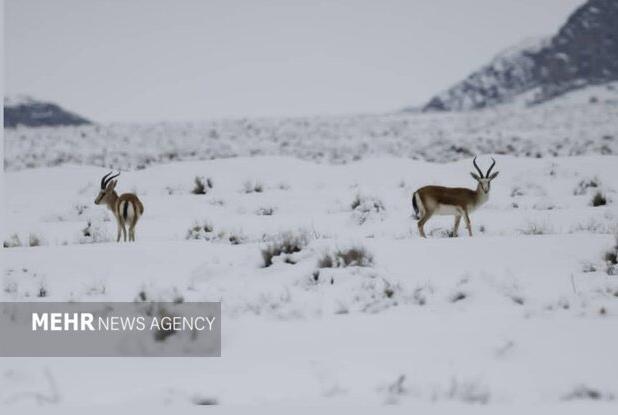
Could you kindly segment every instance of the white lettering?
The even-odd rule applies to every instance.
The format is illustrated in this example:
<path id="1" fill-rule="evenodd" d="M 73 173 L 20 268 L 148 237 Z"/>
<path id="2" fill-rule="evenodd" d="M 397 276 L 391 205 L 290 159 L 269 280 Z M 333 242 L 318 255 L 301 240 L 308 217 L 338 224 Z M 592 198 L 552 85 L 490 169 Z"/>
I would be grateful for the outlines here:
<path id="1" fill-rule="evenodd" d="M 46 331 L 48 330 L 48 320 L 49 316 L 48 313 L 43 313 L 40 315 L 37 313 L 32 313 L 32 330 L 35 331 L 37 330 L 37 327 L 39 327 Z"/>

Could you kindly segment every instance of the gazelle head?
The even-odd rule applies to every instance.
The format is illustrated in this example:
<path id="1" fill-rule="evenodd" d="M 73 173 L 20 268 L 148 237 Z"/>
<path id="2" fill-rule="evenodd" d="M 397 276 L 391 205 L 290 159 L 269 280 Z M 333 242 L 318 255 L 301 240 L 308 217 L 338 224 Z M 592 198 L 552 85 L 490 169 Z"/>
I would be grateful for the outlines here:
<path id="1" fill-rule="evenodd" d="M 107 201 L 105 200 L 112 195 L 115 187 L 117 183 L 117 180 L 113 180 L 120 175 L 120 172 L 112 176 L 109 176 L 114 172 L 110 172 L 102 178 L 100 183 L 101 189 L 94 202 L 94 203 L 98 205 L 102 203 Z"/>
<path id="2" fill-rule="evenodd" d="M 471 172 L 471 176 L 478 182 L 481 188 L 484 193 L 489 193 L 491 181 L 498 176 L 499 172 L 490 173 L 492 170 L 496 163 L 496 162 L 492 157 L 492 164 L 487 171 L 487 172 L 484 176 L 481 170 L 478 166 L 476 162 L 476 156 L 473 161 L 473 164 L 478 173 Z"/>

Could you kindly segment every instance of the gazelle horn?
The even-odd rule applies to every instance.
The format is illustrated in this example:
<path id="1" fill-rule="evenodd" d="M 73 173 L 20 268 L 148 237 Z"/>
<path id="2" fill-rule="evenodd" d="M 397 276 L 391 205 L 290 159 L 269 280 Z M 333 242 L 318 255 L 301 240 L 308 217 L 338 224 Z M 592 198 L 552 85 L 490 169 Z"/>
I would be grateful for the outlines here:
<path id="1" fill-rule="evenodd" d="M 117 174 L 110 177 L 109 176 L 114 172 L 112 171 L 107 174 L 101 179 L 101 189 L 105 189 L 108 183 L 112 180 L 120 175 L 120 172 L 117 173 Z"/>
<path id="2" fill-rule="evenodd" d="M 473 160 L 473 164 L 479 174 L 482 179 L 484 176 L 481 170 L 477 164 L 476 161 L 477 157 L 476 156 Z"/>
<path id="3" fill-rule="evenodd" d="M 492 170 L 496 163 L 496 162 L 492 157 L 492 164 L 489 168 L 487 172 L 485 177 L 489 177 L 490 174 Z"/>

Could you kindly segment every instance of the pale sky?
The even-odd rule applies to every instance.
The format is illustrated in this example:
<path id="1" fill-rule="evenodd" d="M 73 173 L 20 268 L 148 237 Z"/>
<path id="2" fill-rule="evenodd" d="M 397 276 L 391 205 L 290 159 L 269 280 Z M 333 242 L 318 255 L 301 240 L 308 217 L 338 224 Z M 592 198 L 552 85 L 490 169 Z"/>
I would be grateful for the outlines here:
<path id="1" fill-rule="evenodd" d="M 5 0 L 5 88 L 7 94 L 27 94 L 37 98 L 54 101 L 96 121 L 140 121 L 193 120 L 234 117 L 283 116 L 385 112 L 423 103 L 434 94 L 447 88 L 490 60 L 498 52 L 527 38 L 553 34 L 582 0 L 331 0 L 283 1 L 251 0 Z"/>

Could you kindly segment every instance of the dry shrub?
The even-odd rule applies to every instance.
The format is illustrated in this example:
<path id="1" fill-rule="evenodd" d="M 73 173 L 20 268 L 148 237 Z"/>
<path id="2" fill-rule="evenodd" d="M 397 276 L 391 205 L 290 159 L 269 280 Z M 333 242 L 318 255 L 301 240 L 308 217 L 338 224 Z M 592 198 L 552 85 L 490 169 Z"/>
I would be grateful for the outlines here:
<path id="1" fill-rule="evenodd" d="M 274 257 L 284 254 L 291 254 L 299 252 L 307 246 L 309 239 L 307 233 L 303 232 L 284 232 L 276 236 L 274 240 L 261 250 L 263 261 L 263 267 L 268 267 L 272 265 Z"/>
<path id="2" fill-rule="evenodd" d="M 340 249 L 334 252 L 324 254 L 318 261 L 318 268 L 342 268 L 350 266 L 369 267 L 373 266 L 373 255 L 363 247 L 353 247 L 346 249 Z"/>
<path id="3" fill-rule="evenodd" d="M 357 224 L 361 225 L 368 221 L 371 218 L 376 217 L 381 219 L 385 212 L 385 206 L 381 200 L 372 196 L 362 196 L 357 194 L 352 202 L 350 206 L 353 212 L 352 215 L 354 220 Z"/>
<path id="4" fill-rule="evenodd" d="M 603 206 L 607 204 L 607 200 L 605 196 L 599 191 L 597 191 L 593 197 L 591 203 L 593 207 Z"/>
<path id="5" fill-rule="evenodd" d="M 599 188 L 600 186 L 600 181 L 599 179 L 595 177 L 596 178 L 591 178 L 583 179 L 579 182 L 573 192 L 574 195 L 585 195 L 590 188 Z"/>
<path id="6" fill-rule="evenodd" d="M 213 183 L 211 178 L 206 178 L 198 176 L 196 176 L 194 180 L 194 187 L 191 193 L 198 195 L 203 195 L 207 194 L 209 190 L 213 188 Z"/>

